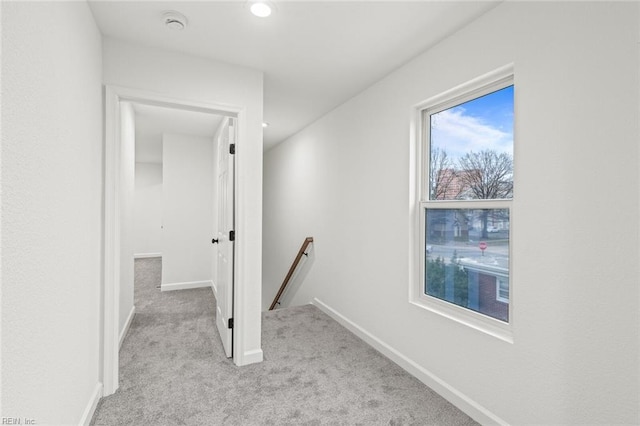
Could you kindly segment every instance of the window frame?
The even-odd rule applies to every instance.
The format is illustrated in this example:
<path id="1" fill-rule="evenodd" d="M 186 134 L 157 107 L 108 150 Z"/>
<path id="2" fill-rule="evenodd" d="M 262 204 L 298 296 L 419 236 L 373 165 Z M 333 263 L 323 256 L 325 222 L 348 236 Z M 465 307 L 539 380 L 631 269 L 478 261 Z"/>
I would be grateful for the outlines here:
<path id="1" fill-rule="evenodd" d="M 513 213 L 513 196 L 509 199 L 439 200 L 430 200 L 431 182 L 429 182 L 430 154 L 430 116 L 447 109 L 515 84 L 513 64 L 511 64 L 484 75 L 424 101 L 414 107 L 413 144 L 414 168 L 414 180 L 413 217 L 412 236 L 411 287 L 409 293 L 409 302 L 415 306 L 462 324 L 507 342 L 513 343 L 514 306 L 513 301 L 513 232 L 514 228 Z M 509 323 L 500 320 L 427 294 L 425 289 L 426 227 L 426 208 L 433 209 L 506 209 L 509 213 Z M 514 112 L 514 134 L 515 130 L 515 110 Z M 513 150 L 515 155 L 516 147 L 514 142 Z M 514 177 L 516 173 L 514 160 Z"/>

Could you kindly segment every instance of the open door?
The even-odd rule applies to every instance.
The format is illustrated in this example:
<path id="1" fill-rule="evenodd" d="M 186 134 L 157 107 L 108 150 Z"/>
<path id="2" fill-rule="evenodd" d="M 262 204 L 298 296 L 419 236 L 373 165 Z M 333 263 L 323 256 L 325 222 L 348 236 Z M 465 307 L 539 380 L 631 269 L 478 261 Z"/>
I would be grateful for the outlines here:
<path id="1" fill-rule="evenodd" d="M 218 245 L 217 268 L 217 295 L 216 324 L 220 334 L 226 357 L 233 357 L 233 298 L 234 264 L 234 182 L 235 118 L 226 118 L 218 144 L 218 169 L 217 173 L 218 191 L 218 230 L 217 241 Z"/>

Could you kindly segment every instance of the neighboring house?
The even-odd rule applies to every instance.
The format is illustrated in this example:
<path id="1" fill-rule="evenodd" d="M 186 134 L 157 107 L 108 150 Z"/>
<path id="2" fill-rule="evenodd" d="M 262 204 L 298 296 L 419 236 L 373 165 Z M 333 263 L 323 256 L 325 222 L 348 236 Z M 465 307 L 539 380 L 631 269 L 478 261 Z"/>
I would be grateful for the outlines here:
<path id="1" fill-rule="evenodd" d="M 470 179 L 466 175 L 477 175 L 481 174 L 481 170 L 458 170 L 451 168 L 446 168 L 437 172 L 437 178 L 435 195 L 437 200 L 469 199 L 474 197 L 469 195 L 469 187 L 466 182 Z"/>
<path id="2" fill-rule="evenodd" d="M 477 258 L 462 258 L 458 259 L 459 265 L 467 270 L 468 276 L 468 299 L 467 306 L 468 308 L 486 315 L 504 321 L 509 321 L 509 284 L 508 270 L 504 259 L 494 258 L 475 257 Z"/>
<path id="3" fill-rule="evenodd" d="M 440 241 L 447 241 L 457 239 L 469 241 L 470 222 L 469 218 L 459 211 L 450 211 L 438 212 L 432 213 L 432 218 L 428 224 L 429 234 L 429 242 L 434 243 Z"/>

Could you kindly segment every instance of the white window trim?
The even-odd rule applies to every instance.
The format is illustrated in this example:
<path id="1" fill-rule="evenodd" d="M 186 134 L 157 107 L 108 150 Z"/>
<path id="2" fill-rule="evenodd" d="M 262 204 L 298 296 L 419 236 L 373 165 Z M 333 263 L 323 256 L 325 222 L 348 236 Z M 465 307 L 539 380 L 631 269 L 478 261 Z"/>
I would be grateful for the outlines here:
<path id="1" fill-rule="evenodd" d="M 510 236 L 513 236 L 512 199 L 482 200 L 428 200 L 429 184 L 424 175 L 429 172 L 425 166 L 429 164 L 428 130 L 422 113 L 427 109 L 437 112 L 481 96 L 499 88 L 514 84 L 514 66 L 510 64 L 428 99 L 412 108 L 411 143 L 411 163 L 410 244 L 410 276 L 409 301 L 412 305 L 469 327 L 509 343 L 513 343 L 514 305 L 513 291 L 510 287 L 509 314 L 509 322 L 507 323 L 483 314 L 425 294 L 424 290 L 425 262 L 425 208 L 478 209 L 487 208 L 498 209 L 502 208 L 510 210 Z M 512 264 L 513 238 L 509 240 L 509 265 L 510 285 L 514 282 Z"/>

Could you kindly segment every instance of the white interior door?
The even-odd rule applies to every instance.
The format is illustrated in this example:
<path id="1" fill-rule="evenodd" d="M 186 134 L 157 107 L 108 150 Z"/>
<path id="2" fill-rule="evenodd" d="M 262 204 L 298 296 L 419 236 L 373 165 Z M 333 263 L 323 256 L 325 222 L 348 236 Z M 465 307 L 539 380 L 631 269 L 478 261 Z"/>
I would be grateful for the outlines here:
<path id="1" fill-rule="evenodd" d="M 234 274 L 234 157 L 232 153 L 235 147 L 235 127 L 233 118 L 229 118 L 224 125 L 218 145 L 218 226 L 217 286 L 216 324 L 220 334 L 225 352 L 227 357 L 232 357 L 233 280 Z"/>

